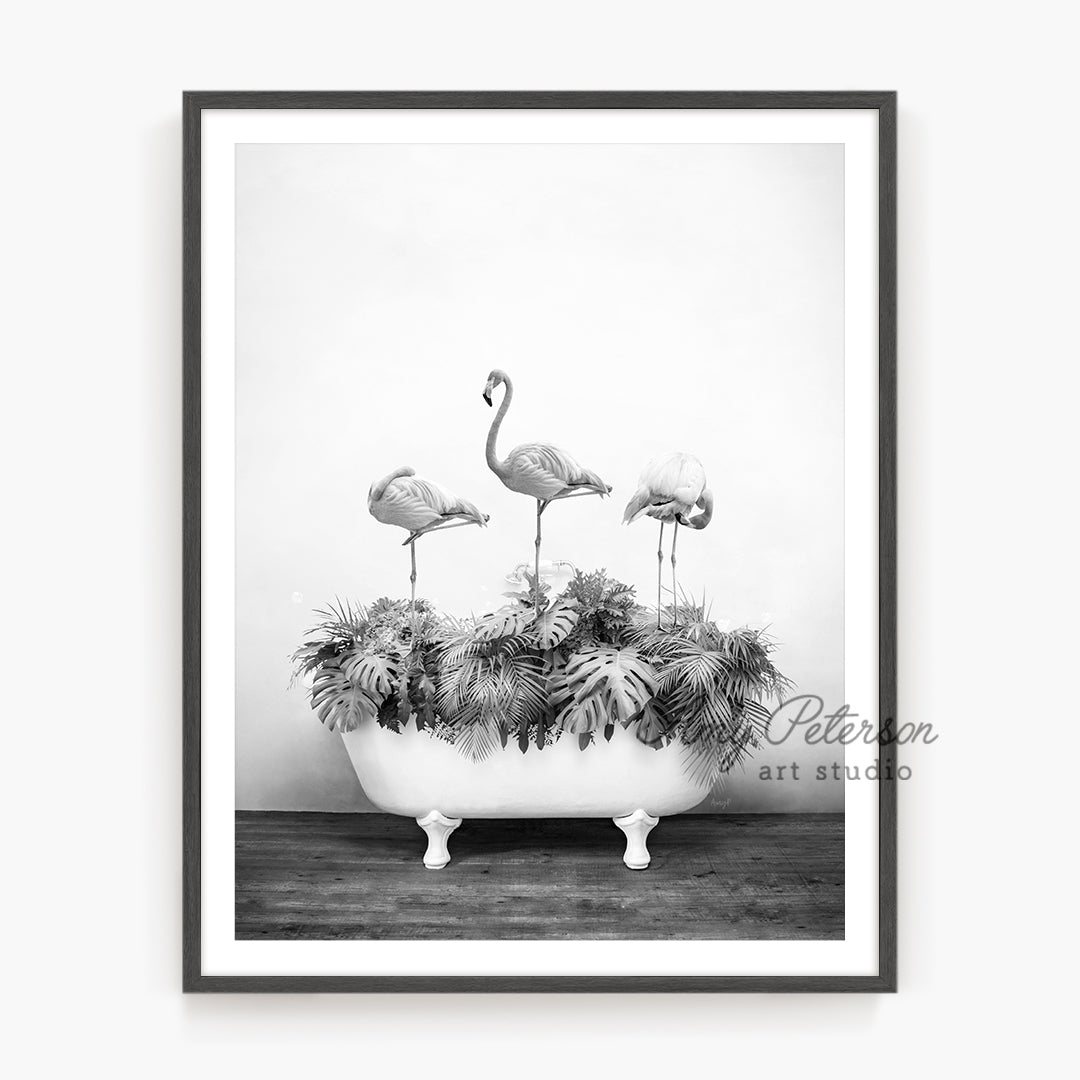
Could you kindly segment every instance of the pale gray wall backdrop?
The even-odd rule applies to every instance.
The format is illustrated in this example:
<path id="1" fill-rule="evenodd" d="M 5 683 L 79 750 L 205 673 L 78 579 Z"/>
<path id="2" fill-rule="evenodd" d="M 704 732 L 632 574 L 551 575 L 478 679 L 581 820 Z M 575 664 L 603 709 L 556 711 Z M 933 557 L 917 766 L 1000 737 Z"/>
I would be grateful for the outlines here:
<path id="1" fill-rule="evenodd" d="M 480 399 L 487 371 L 499 365 L 515 378 L 516 394 L 501 435 L 501 454 L 520 441 L 551 440 L 597 471 L 616 489 L 612 498 L 557 504 L 544 516 L 545 556 L 607 570 L 635 586 L 645 602 L 655 594 L 656 526 L 619 524 L 641 467 L 656 453 L 679 448 L 700 456 L 718 500 L 710 528 L 680 535 L 680 582 L 695 595 L 705 594 L 718 621 L 772 627 L 782 670 L 833 708 L 843 703 L 843 148 L 825 145 L 396 145 L 247 145 L 237 152 L 237 807 L 247 809 L 370 810 L 337 736 L 321 728 L 301 687 L 290 688 L 288 659 L 318 607 L 337 595 L 364 602 L 408 592 L 408 557 L 401 532 L 373 521 L 365 506 L 369 483 L 404 463 L 479 504 L 491 517 L 490 528 L 454 530 L 418 544 L 419 592 L 459 615 L 497 605 L 509 570 L 532 557 L 534 503 L 503 488 L 483 460 L 484 439 L 493 414 Z M 814 766 L 843 760 L 834 749 L 791 744 L 764 751 L 702 809 L 745 811 L 842 809 L 842 784 L 815 779 Z M 801 764 L 800 782 L 759 780 L 758 765 Z"/>

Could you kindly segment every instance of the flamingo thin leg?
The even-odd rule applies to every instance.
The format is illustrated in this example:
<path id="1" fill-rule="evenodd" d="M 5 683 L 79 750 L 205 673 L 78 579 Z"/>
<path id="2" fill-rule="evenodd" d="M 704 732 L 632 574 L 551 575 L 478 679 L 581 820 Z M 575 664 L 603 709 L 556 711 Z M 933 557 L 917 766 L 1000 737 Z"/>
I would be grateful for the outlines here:
<path id="1" fill-rule="evenodd" d="M 545 501 L 537 499 L 536 529 L 534 563 L 534 617 L 539 618 L 539 600 L 540 596 L 539 585 L 539 571 L 541 540 L 541 516 L 546 506 Z"/>
<path id="2" fill-rule="evenodd" d="M 679 525 L 678 520 L 675 520 L 674 527 L 671 556 L 672 578 L 673 604 L 674 620 L 672 629 L 677 628 L 678 624 L 678 609 L 679 603 L 676 578 L 676 551 L 677 533 Z"/>
<path id="3" fill-rule="evenodd" d="M 658 562 L 657 623 L 657 630 L 662 629 L 662 582 L 663 556 L 662 543 L 664 526 L 664 522 L 661 520 L 657 554 Z"/>
<path id="4" fill-rule="evenodd" d="M 417 573 L 416 568 L 415 543 L 415 538 L 409 543 L 411 560 L 411 572 L 410 576 L 411 590 L 410 608 L 412 627 L 412 635 L 414 644 L 416 637 L 416 624 L 415 597 Z"/>

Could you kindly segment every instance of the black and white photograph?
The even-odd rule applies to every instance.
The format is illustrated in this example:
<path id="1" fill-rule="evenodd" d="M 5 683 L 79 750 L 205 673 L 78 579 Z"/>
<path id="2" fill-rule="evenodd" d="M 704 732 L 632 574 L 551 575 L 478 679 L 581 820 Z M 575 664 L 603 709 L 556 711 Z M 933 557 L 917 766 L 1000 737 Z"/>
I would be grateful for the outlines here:
<path id="1" fill-rule="evenodd" d="M 843 148 L 842 144 L 240 145 L 236 148 L 236 933 L 237 939 L 844 938 L 843 748 L 770 741 L 786 725 L 782 705 L 797 694 L 840 705 L 844 692 Z"/>
<path id="2" fill-rule="evenodd" d="M 892 95 L 763 96 L 752 113 L 737 94 L 675 99 L 612 95 L 446 95 L 437 114 L 423 95 L 305 95 L 298 110 L 269 96 L 187 95 L 189 194 L 189 299 L 198 287 L 202 309 L 187 323 L 189 440 L 200 451 L 185 505 L 200 543 L 188 550 L 190 618 L 189 688 L 187 792 L 199 785 L 199 837 L 188 836 L 190 986 L 228 989 L 237 979 L 326 980 L 357 990 L 433 978 L 441 986 L 555 989 L 561 981 L 649 978 L 655 988 L 732 988 L 891 989 L 894 837 L 893 712 L 892 343 L 891 246 Z"/>

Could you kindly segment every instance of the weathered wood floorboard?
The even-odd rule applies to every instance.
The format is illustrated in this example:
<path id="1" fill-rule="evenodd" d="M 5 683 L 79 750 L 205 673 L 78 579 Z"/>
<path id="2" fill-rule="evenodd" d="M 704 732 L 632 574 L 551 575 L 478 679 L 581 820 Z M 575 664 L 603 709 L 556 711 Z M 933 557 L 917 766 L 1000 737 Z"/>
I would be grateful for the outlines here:
<path id="1" fill-rule="evenodd" d="M 791 939 L 842 939 L 844 935 L 844 815 L 746 815 L 680 816 L 664 819 L 648 838 L 653 860 L 648 871 L 634 872 L 622 866 L 623 836 L 609 820 L 467 820 L 450 838 L 451 864 L 440 872 L 422 866 L 425 837 L 414 821 L 389 815 L 239 812 L 236 817 L 236 938 L 241 939 Z"/>

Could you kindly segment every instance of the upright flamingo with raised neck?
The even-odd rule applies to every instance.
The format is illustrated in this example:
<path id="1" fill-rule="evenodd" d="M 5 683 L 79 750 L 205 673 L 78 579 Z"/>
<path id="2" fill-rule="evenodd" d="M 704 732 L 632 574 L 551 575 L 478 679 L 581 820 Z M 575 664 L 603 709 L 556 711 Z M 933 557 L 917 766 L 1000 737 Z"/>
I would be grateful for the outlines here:
<path id="1" fill-rule="evenodd" d="M 401 546 L 409 546 L 411 555 L 411 609 L 415 610 L 416 568 L 415 542 L 422 536 L 432 532 L 473 524 L 484 527 L 490 516 L 483 513 L 473 504 L 456 496 L 432 481 L 419 477 L 411 467 L 405 466 L 397 469 L 370 486 L 368 498 L 369 511 L 378 521 L 406 529 L 410 534 Z"/>
<path id="2" fill-rule="evenodd" d="M 706 485 L 705 471 L 699 459 L 685 452 L 673 452 L 653 458 L 641 473 L 638 487 L 624 510 L 624 525 L 646 515 L 660 522 L 658 556 L 657 628 L 662 629 L 662 596 L 663 532 L 665 523 L 674 523 L 671 551 L 672 585 L 674 620 L 672 629 L 678 626 L 678 599 L 676 575 L 676 553 L 677 531 L 680 524 L 696 530 L 704 529 L 712 519 L 715 498 Z M 687 516 L 695 506 L 704 512 L 691 517 Z"/>
<path id="3" fill-rule="evenodd" d="M 536 499 L 536 529 L 534 562 L 535 582 L 535 613 L 539 615 L 539 570 L 541 543 L 541 518 L 548 505 L 555 500 L 591 494 L 605 496 L 613 490 L 593 471 L 583 468 L 565 451 L 547 443 L 527 443 L 514 447 L 503 461 L 499 459 L 496 450 L 496 442 L 502 422 L 509 408 L 513 395 L 513 385 L 508 375 L 498 368 L 489 373 L 483 393 L 484 401 L 492 407 L 492 393 L 500 384 L 505 387 L 502 401 L 488 433 L 486 445 L 486 459 L 489 466 L 507 488 Z"/>

